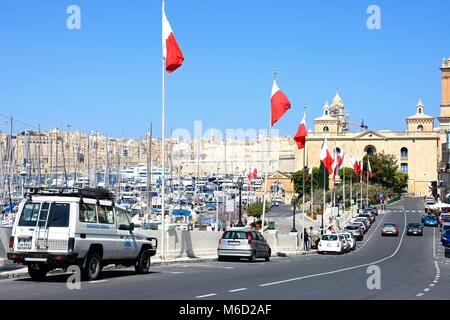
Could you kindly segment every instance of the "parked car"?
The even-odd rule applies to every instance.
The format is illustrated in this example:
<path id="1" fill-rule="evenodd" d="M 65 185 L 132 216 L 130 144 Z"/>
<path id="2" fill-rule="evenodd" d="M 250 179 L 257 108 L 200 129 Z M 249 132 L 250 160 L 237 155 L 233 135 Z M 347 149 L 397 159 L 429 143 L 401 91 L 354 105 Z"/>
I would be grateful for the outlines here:
<path id="1" fill-rule="evenodd" d="M 364 232 L 361 225 L 355 224 L 349 224 L 351 225 L 347 225 L 345 228 L 346 231 L 352 233 L 356 240 L 358 241 L 362 241 L 364 237 Z"/>
<path id="2" fill-rule="evenodd" d="M 394 223 L 384 223 L 383 227 L 382 228 L 382 236 L 390 235 L 393 236 L 398 236 L 399 234 L 399 226 Z"/>
<path id="3" fill-rule="evenodd" d="M 318 246 L 318 253 L 320 254 L 330 252 L 338 253 L 339 254 L 343 254 L 345 250 L 345 247 L 339 238 L 340 237 L 336 234 L 326 234 L 322 236 Z"/>
<path id="4" fill-rule="evenodd" d="M 149 273 L 150 265 L 150 258 L 156 254 L 158 242 L 156 238 L 151 238 L 134 231 L 134 225 L 130 220 L 126 211 L 115 205 L 112 194 L 106 189 L 87 189 L 73 189 L 69 191 L 38 189 L 32 189 L 20 205 L 19 214 L 13 227 L 8 258 L 16 263 L 21 263 L 28 267 L 28 273 L 32 279 L 43 280 L 49 271 L 59 268 L 66 269 L 70 266 L 75 265 L 80 267 L 83 279 L 91 281 L 97 279 L 103 266 L 111 264 L 122 265 L 128 267 L 134 266 L 137 273 Z"/>
<path id="5" fill-rule="evenodd" d="M 437 217 L 434 215 L 424 215 L 422 218 L 422 222 L 424 226 L 426 226 L 437 227 L 438 225 L 438 217 Z"/>
<path id="6" fill-rule="evenodd" d="M 448 247 L 450 246 L 450 230 L 446 230 L 446 231 L 442 233 L 441 237 L 441 241 L 443 246 Z"/>
<path id="7" fill-rule="evenodd" d="M 258 258 L 263 258 L 267 261 L 270 261 L 271 253 L 271 249 L 265 238 L 258 232 L 249 230 L 249 228 L 232 228 L 226 231 L 225 231 L 222 237 L 219 241 L 218 252 L 218 260 L 223 261 L 227 258 L 247 258 L 250 262 L 254 262 Z"/>
<path id="8" fill-rule="evenodd" d="M 345 231 L 342 231 L 338 232 L 338 235 L 342 235 L 346 238 L 345 239 L 349 245 L 349 250 L 347 251 L 354 251 L 356 248 L 356 239 L 353 233 Z"/>
<path id="9" fill-rule="evenodd" d="M 363 222 L 365 225 L 367 230 L 371 227 L 372 223 L 371 224 L 370 218 L 366 217 L 358 217 L 354 219 L 353 220 L 353 221 L 358 222 Z"/>
<path id="10" fill-rule="evenodd" d="M 446 222 L 450 222 L 450 214 L 446 213 L 442 213 L 439 217 L 439 225 L 441 226 Z"/>
<path id="11" fill-rule="evenodd" d="M 368 230 L 368 229 L 365 222 L 361 221 L 352 220 L 351 224 L 361 226 L 359 227 L 363 230 L 363 234 L 365 234 Z"/>
<path id="12" fill-rule="evenodd" d="M 371 224 L 373 224 L 374 223 L 376 219 L 375 214 L 371 213 L 373 212 L 368 212 L 366 213 L 361 213 L 357 216 L 360 217 L 366 217 L 370 219 Z"/>
<path id="13" fill-rule="evenodd" d="M 418 223 L 409 223 L 407 226 L 407 235 L 416 235 L 423 236 L 423 228 L 422 224 Z"/>
<path id="14" fill-rule="evenodd" d="M 442 226 L 441 227 L 441 231 L 444 232 L 445 232 L 445 231 L 450 229 L 450 222 L 444 222 Z"/>
<path id="15" fill-rule="evenodd" d="M 363 213 L 372 213 L 376 216 L 378 216 L 378 209 L 376 207 L 370 206 L 372 207 L 368 207 L 363 210 Z"/>

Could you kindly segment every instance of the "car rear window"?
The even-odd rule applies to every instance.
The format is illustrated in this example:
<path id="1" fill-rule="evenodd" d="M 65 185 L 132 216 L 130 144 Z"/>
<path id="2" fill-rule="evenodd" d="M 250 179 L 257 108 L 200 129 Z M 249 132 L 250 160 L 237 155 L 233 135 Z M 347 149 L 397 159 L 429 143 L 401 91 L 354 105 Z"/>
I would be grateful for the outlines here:
<path id="1" fill-rule="evenodd" d="M 357 230 L 360 228 L 357 226 L 346 226 L 346 229 L 349 230 Z"/>
<path id="2" fill-rule="evenodd" d="M 338 239 L 337 235 L 323 235 L 322 238 L 322 240 L 327 241 L 334 241 L 338 240 Z"/>
<path id="3" fill-rule="evenodd" d="M 241 231 L 228 231 L 224 233 L 223 238 L 224 239 L 247 239 L 247 232 Z"/>
<path id="4" fill-rule="evenodd" d="M 40 209 L 40 203 L 26 203 L 23 208 L 18 225 L 18 226 L 25 227 L 35 227 L 37 223 L 39 213 Z"/>
<path id="5" fill-rule="evenodd" d="M 386 223 L 385 222 L 384 227 L 395 227 L 395 224 L 390 223 Z"/>

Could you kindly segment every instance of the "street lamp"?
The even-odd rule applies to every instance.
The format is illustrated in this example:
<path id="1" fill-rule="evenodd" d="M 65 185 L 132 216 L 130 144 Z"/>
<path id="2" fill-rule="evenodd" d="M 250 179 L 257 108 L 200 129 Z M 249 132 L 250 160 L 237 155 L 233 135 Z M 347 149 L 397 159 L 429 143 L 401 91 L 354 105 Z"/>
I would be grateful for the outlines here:
<path id="1" fill-rule="evenodd" d="M 244 225 L 242 221 L 242 191 L 243 181 L 242 177 L 239 177 L 238 182 L 237 180 L 237 185 L 239 189 L 239 220 L 236 226 L 239 227 L 244 227 Z"/>
<path id="2" fill-rule="evenodd" d="M 322 203 L 322 208 L 321 223 L 321 235 L 325 234 L 324 233 L 324 219 L 325 207 Z"/>
<path id="3" fill-rule="evenodd" d="M 296 209 L 298 198 L 294 196 L 291 202 L 293 210 L 293 227 L 291 231 L 289 232 L 293 233 L 297 233 L 296 226 L 296 222 L 295 217 L 296 213 Z"/>

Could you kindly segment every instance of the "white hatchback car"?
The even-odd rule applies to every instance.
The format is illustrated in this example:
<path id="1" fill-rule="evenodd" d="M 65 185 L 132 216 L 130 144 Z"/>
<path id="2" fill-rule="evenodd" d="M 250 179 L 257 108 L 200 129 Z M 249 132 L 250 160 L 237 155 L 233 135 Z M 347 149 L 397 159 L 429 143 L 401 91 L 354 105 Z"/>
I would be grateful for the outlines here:
<path id="1" fill-rule="evenodd" d="M 150 266 L 150 258 L 155 255 L 158 242 L 156 238 L 149 238 L 134 231 L 134 225 L 124 210 L 114 205 L 113 195 L 104 189 L 32 189 L 20 205 L 19 211 L 13 227 L 8 258 L 14 262 L 23 264 L 28 267 L 29 276 L 34 279 L 42 280 L 49 271 L 58 268 L 66 269 L 73 264 L 80 267 L 84 280 L 94 280 L 98 277 L 103 266 L 111 264 L 121 265 L 129 267 L 134 266 L 137 273 L 148 273 Z"/>
<path id="2" fill-rule="evenodd" d="M 337 254 L 342 254 L 346 251 L 345 246 L 339 238 L 340 237 L 336 234 L 323 234 L 319 242 L 318 249 L 318 253 L 320 254 L 330 252 L 339 253 Z"/>

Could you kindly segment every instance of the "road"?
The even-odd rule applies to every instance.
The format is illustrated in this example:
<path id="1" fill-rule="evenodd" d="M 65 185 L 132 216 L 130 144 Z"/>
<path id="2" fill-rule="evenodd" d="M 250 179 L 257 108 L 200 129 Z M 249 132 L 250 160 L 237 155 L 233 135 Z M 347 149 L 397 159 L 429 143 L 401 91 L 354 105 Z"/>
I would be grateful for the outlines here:
<path id="1" fill-rule="evenodd" d="M 375 224 L 366 235 L 364 241 L 358 243 L 358 249 L 354 252 L 343 255 L 307 255 L 295 257 L 274 258 L 269 262 L 260 261 L 252 264 L 245 261 L 184 264 L 154 267 L 152 273 L 147 275 L 135 275 L 131 269 L 104 272 L 101 280 L 94 282 L 81 284 L 81 290 L 68 290 L 66 286 L 68 275 L 50 275 L 45 282 L 34 282 L 29 279 L 7 280 L 1 281 L 0 290 L 0 299 L 124 299 L 179 300 L 235 300 L 358 299 L 408 299 L 415 300 L 432 299 L 448 299 L 450 290 L 450 259 L 445 258 L 439 242 L 439 229 L 425 227 L 424 237 L 408 237 L 404 233 L 398 237 L 381 237 L 380 225 L 385 222 L 396 222 L 403 232 L 407 223 L 420 221 L 423 210 L 423 200 L 410 197 L 388 207 L 386 212 L 379 215 Z M 367 283 L 369 276 L 367 268 L 374 265 L 380 268 L 381 289 L 368 289 Z"/>

